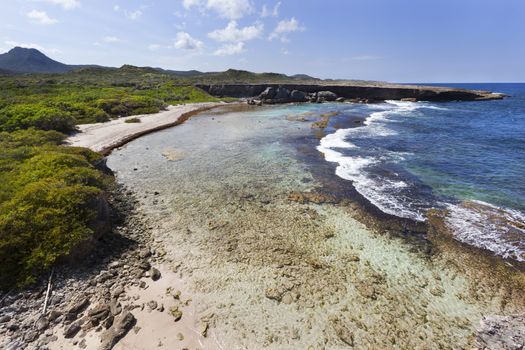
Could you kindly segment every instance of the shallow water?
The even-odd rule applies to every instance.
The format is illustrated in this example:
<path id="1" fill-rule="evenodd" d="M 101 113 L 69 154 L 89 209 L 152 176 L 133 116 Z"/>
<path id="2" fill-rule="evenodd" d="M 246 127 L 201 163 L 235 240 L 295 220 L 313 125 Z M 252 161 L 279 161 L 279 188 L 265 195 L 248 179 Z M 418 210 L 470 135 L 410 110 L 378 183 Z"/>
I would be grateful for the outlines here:
<path id="1" fill-rule="evenodd" d="M 421 254 L 402 239 L 373 232 L 355 219 L 354 207 L 341 204 L 303 203 L 290 200 L 290 193 L 315 191 L 323 185 L 309 170 L 300 151 L 303 142 L 311 147 L 315 134 L 311 125 L 322 114 L 336 110 L 342 113 L 331 121 L 345 126 L 347 105 L 324 104 L 249 108 L 237 112 L 207 113 L 193 118 L 180 126 L 140 138 L 113 152 L 107 161 L 119 181 L 132 188 L 141 199 L 141 208 L 158 222 L 154 233 L 166 246 L 167 256 L 194 293 L 194 300 L 198 313 L 212 317 L 208 348 L 239 349 L 346 348 L 350 342 L 359 348 L 464 348 L 471 345 L 475 327 L 483 315 L 516 313 L 524 306 L 514 302 L 516 295 L 514 289 L 472 278 L 466 268 L 434 256 Z M 356 106 L 350 116 L 364 116 L 367 106 Z"/>

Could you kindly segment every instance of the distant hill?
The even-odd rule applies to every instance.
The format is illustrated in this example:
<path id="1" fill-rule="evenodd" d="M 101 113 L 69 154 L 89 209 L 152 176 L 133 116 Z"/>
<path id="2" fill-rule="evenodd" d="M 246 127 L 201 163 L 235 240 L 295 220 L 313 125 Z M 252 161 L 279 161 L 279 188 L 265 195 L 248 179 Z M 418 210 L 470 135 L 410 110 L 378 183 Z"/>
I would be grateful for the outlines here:
<path id="1" fill-rule="evenodd" d="M 0 54 L 0 75 L 26 74 L 37 73 L 66 73 L 70 72 L 85 75 L 94 74 L 94 75 L 117 74 L 161 74 L 187 80 L 225 82 L 243 82 L 248 83 L 262 81 L 273 82 L 295 80 L 320 80 L 304 74 L 299 74 L 291 76 L 275 73 L 257 73 L 241 70 L 230 69 L 223 72 L 203 72 L 195 70 L 184 71 L 170 70 L 166 70 L 161 68 L 143 67 L 138 67 L 130 65 L 124 65 L 119 68 L 106 67 L 95 65 L 69 65 L 53 60 L 38 50 L 33 48 L 26 48 L 16 47 L 4 54 Z"/>
<path id="2" fill-rule="evenodd" d="M 8 52 L 0 55 L 0 69 L 2 69 L 22 73 L 63 73 L 71 70 L 72 68 L 65 64 L 53 60 L 48 57 L 36 49 L 28 48 L 15 47 Z"/>

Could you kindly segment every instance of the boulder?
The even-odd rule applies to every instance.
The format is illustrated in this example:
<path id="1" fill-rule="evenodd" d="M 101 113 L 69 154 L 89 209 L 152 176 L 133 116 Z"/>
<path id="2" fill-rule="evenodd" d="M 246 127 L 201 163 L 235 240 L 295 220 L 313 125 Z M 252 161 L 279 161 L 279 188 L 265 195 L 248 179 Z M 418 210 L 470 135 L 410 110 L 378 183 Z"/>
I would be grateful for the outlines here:
<path id="1" fill-rule="evenodd" d="M 75 322 L 70 325 L 70 326 L 66 328 L 64 332 L 64 336 L 66 339 L 71 338 L 72 338 L 80 331 L 81 327 L 79 322 Z"/>
<path id="2" fill-rule="evenodd" d="M 159 280 L 161 277 L 161 272 L 157 269 L 153 267 L 152 267 L 149 272 L 149 274 L 152 280 L 155 281 Z"/>
<path id="3" fill-rule="evenodd" d="M 136 322 L 135 316 L 128 311 L 126 311 L 119 318 L 114 321 L 112 326 L 106 331 L 102 334 L 101 339 L 101 344 L 98 350 L 111 350 L 120 339 L 123 338 L 134 325 Z"/>
<path id="4" fill-rule="evenodd" d="M 281 101 L 286 102 L 290 100 L 290 91 L 287 89 L 283 87 L 278 87 L 276 90 L 276 91 L 275 95 L 273 99 L 277 101 Z"/>
<path id="5" fill-rule="evenodd" d="M 274 98 L 276 93 L 276 89 L 272 87 L 268 87 L 259 95 L 259 99 L 263 100 L 272 99 Z"/>
<path id="6" fill-rule="evenodd" d="M 294 90 L 290 93 L 290 97 L 291 101 L 296 102 L 304 102 L 308 101 L 308 97 L 306 93 L 298 90 Z"/>
<path id="7" fill-rule="evenodd" d="M 330 91 L 319 91 L 317 94 L 317 100 L 331 101 L 335 101 L 338 97 L 336 94 Z"/>

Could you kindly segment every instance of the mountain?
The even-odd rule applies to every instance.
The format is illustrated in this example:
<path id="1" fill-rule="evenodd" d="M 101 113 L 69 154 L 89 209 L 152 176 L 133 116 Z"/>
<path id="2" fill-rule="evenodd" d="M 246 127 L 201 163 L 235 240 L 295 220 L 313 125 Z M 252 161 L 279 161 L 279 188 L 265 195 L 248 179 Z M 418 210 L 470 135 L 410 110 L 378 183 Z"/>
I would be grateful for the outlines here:
<path id="1" fill-rule="evenodd" d="M 15 47 L 8 52 L 0 55 L 0 69 L 2 69 L 20 73 L 63 73 L 71 70 L 72 68 L 65 64 L 53 60 L 48 57 L 36 49 L 28 48 Z"/>
<path id="2" fill-rule="evenodd" d="M 223 72 L 203 72 L 195 70 L 184 71 L 166 70 L 161 68 L 143 67 L 137 67 L 130 65 L 125 65 L 120 68 L 113 68 L 94 65 L 69 65 L 53 60 L 38 50 L 33 48 L 26 48 L 16 47 L 4 54 L 0 54 L 0 75 L 8 75 L 28 73 L 65 73 L 73 71 L 83 74 L 91 74 L 120 73 L 141 74 L 154 73 L 170 75 L 182 79 L 206 80 L 215 81 L 250 82 L 266 80 L 270 82 L 281 81 L 292 79 L 295 80 L 317 80 L 319 79 L 302 74 L 291 76 L 275 73 L 256 73 L 240 70 L 230 69 Z"/>

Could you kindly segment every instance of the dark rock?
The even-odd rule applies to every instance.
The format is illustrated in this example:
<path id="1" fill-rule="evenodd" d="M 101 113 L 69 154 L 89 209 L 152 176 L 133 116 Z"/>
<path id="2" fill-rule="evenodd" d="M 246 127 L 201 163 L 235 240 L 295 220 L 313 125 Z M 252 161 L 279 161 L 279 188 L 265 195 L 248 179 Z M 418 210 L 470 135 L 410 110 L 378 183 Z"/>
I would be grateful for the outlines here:
<path id="1" fill-rule="evenodd" d="M 290 94 L 290 100 L 293 102 L 304 102 L 308 101 L 308 95 L 304 92 L 297 90 L 293 90 Z"/>
<path id="2" fill-rule="evenodd" d="M 122 309 L 121 305 L 117 300 L 113 298 L 110 302 L 110 311 L 113 316 L 115 316 L 121 313 Z"/>
<path id="3" fill-rule="evenodd" d="M 158 303 L 156 301 L 152 300 L 148 302 L 147 305 L 150 310 L 156 310 L 158 306 Z"/>
<path id="4" fill-rule="evenodd" d="M 41 317 L 36 321 L 35 326 L 38 331 L 42 331 L 46 329 L 49 325 L 49 321 L 45 317 Z"/>
<path id="5" fill-rule="evenodd" d="M 257 97 L 262 100 L 270 100 L 274 98 L 276 94 L 276 89 L 272 87 L 268 87 Z"/>
<path id="6" fill-rule="evenodd" d="M 101 344 L 98 350 L 109 350 L 113 348 L 117 344 L 119 340 L 127 334 L 129 330 L 133 327 L 136 322 L 135 316 L 126 310 L 119 318 L 115 320 L 112 326 L 102 334 L 101 339 Z"/>
<path id="7" fill-rule="evenodd" d="M 152 267 L 149 272 L 150 276 L 153 281 L 156 281 L 160 279 L 161 278 L 161 274 L 159 270 L 153 267 Z"/>
<path id="8" fill-rule="evenodd" d="M 283 87 L 278 87 L 276 90 L 275 95 L 273 98 L 274 100 L 281 101 L 289 101 L 290 99 L 290 91 L 287 89 Z"/>
<path id="9" fill-rule="evenodd" d="M 34 341 L 38 338 L 39 335 L 38 332 L 34 331 L 29 331 L 25 333 L 23 338 L 25 342 L 30 343 Z"/>
<path id="10" fill-rule="evenodd" d="M 80 322 L 74 322 L 65 329 L 64 333 L 64 337 L 67 338 L 73 338 L 80 330 L 81 329 Z"/>
<path id="11" fill-rule="evenodd" d="M 90 303 L 89 298 L 81 298 L 70 305 L 66 312 L 66 313 L 75 315 L 84 310 L 89 304 Z"/>
<path id="12" fill-rule="evenodd" d="M 328 101 L 335 101 L 338 97 L 336 94 L 330 91 L 319 91 L 317 94 L 317 100 Z"/>
<path id="13" fill-rule="evenodd" d="M 110 312 L 110 306 L 106 304 L 99 304 L 88 312 L 88 317 L 90 318 L 90 322 L 94 325 L 97 325 L 107 317 L 109 316 Z"/>
<path id="14" fill-rule="evenodd" d="M 3 315 L 5 316 L 1 316 L 0 319 L 0 324 L 9 322 L 11 320 L 11 316 L 9 315 Z"/>
<path id="15" fill-rule="evenodd" d="M 144 260 L 140 262 L 139 261 L 138 267 L 145 271 L 149 270 L 151 268 L 151 264 L 148 261 Z"/>

